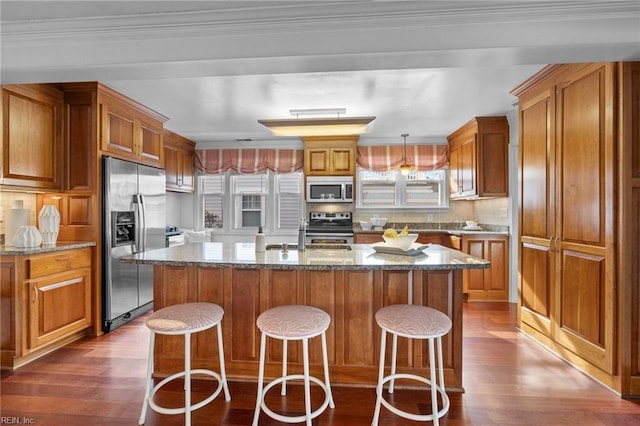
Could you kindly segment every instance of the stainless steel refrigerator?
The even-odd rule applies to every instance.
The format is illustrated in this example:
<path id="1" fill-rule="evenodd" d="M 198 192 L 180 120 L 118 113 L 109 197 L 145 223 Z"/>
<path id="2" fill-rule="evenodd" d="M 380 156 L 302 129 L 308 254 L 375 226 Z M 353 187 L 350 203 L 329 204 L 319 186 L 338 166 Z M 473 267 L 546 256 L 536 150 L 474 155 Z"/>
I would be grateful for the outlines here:
<path id="1" fill-rule="evenodd" d="M 151 265 L 139 265 L 120 263 L 120 258 L 131 254 L 165 247 L 165 174 L 164 170 L 104 156 L 103 161 L 103 240 L 102 261 L 103 331 L 109 332 L 153 308 L 153 270 Z"/>

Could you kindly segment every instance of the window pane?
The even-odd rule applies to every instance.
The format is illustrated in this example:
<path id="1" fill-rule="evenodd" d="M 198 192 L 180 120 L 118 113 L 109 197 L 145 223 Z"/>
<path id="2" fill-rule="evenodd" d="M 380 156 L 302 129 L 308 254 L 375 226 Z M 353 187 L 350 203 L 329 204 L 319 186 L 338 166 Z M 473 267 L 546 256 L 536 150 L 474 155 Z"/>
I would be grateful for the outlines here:
<path id="1" fill-rule="evenodd" d="M 261 211 L 242 211 L 242 227 L 256 227 L 260 226 L 261 220 Z"/>
<path id="2" fill-rule="evenodd" d="M 203 196 L 204 210 L 204 228 L 223 228 L 223 199 L 221 195 L 207 194 Z"/>
<path id="3" fill-rule="evenodd" d="M 261 196 L 255 195 L 249 195 L 251 196 L 244 195 L 246 196 L 242 196 L 242 208 L 243 210 L 250 209 L 255 209 L 260 210 L 261 208 Z"/>

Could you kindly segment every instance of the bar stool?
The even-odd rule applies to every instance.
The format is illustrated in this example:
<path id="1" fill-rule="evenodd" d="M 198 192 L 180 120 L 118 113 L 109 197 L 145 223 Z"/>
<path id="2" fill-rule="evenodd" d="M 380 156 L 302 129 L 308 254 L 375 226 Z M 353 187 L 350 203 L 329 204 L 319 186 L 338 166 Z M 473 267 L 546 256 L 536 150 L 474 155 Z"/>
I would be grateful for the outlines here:
<path id="1" fill-rule="evenodd" d="M 275 420 L 286 423 L 294 423 L 306 421 L 306 425 L 311 426 L 311 420 L 320 415 L 328 406 L 335 408 L 333 401 L 329 379 L 327 350 L 325 333 L 331 322 L 329 315 L 320 309 L 314 307 L 301 305 L 288 305 L 272 308 L 262 313 L 257 319 L 257 326 L 261 332 L 261 343 L 257 399 L 253 422 L 253 426 L 257 426 L 261 410 Z M 286 381 L 296 379 L 303 379 L 304 383 L 305 407 L 305 416 L 285 416 L 274 412 L 265 405 L 264 398 L 268 391 L 279 383 L 282 383 L 281 396 L 286 395 Z M 282 376 L 270 382 L 263 388 L 266 345 L 266 336 L 283 341 L 283 347 Z M 322 345 L 324 376 L 324 383 L 317 378 L 309 375 L 309 366 L 308 343 L 309 339 L 321 335 Z M 288 340 L 302 340 L 303 352 L 303 374 L 287 375 L 287 344 Z M 325 400 L 319 408 L 311 413 L 310 382 L 313 382 L 321 387 L 325 393 Z"/>
<path id="2" fill-rule="evenodd" d="M 376 391 L 377 395 L 375 410 L 372 425 L 378 425 L 380 406 L 383 405 L 392 412 L 402 417 L 417 421 L 432 421 L 437 426 L 440 418 L 448 412 L 450 403 L 448 396 L 445 392 L 441 337 L 447 334 L 452 326 L 450 318 L 440 311 L 424 306 L 400 304 L 385 307 L 377 311 L 375 316 L 377 324 L 382 328 L 380 354 L 379 377 Z M 383 398 L 383 387 L 385 382 L 390 382 L 388 391 L 391 395 L 394 390 L 394 382 L 396 378 L 412 379 L 431 385 L 431 396 L 432 414 L 420 415 L 409 413 L 393 406 Z M 396 373 L 397 336 L 413 339 L 427 339 L 429 348 L 430 379 L 412 374 Z M 384 376 L 386 339 L 386 333 L 391 333 L 393 337 L 391 367 L 390 375 Z M 437 364 L 438 376 L 436 381 L 436 366 L 434 352 L 434 340 L 437 344 Z M 438 392 L 443 400 L 443 408 L 438 411 Z"/>
<path id="3" fill-rule="evenodd" d="M 223 309 L 218 305 L 210 303 L 186 303 L 165 307 L 153 313 L 146 322 L 146 326 L 151 330 L 145 396 L 139 422 L 140 426 L 144 424 L 148 406 L 155 411 L 164 414 L 185 414 L 185 425 L 191 425 L 191 412 L 200 408 L 212 401 L 224 388 L 225 400 L 229 402 L 230 396 L 226 378 L 221 323 L 224 313 Z M 157 385 L 153 386 L 154 356 L 154 350 L 155 334 L 170 335 L 184 335 L 185 352 L 184 365 L 184 371 L 176 373 L 160 381 Z M 220 373 L 205 369 L 191 369 L 191 334 L 209 329 L 215 326 L 217 327 L 217 334 L 220 369 Z M 166 408 L 159 405 L 154 401 L 155 394 L 161 387 L 171 381 L 184 376 L 185 403 L 184 407 L 176 408 Z M 191 404 L 191 377 L 194 373 L 214 377 L 218 382 L 217 388 L 210 396 L 194 405 Z"/>

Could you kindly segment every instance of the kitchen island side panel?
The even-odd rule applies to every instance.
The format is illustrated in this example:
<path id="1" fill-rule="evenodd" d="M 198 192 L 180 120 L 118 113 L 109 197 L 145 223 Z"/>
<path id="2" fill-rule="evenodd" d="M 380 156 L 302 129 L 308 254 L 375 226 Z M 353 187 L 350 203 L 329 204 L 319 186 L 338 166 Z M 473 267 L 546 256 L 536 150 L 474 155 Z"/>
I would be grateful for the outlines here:
<path id="1" fill-rule="evenodd" d="M 174 304 L 196 301 L 218 303 L 226 311 L 223 320 L 225 358 L 227 374 L 230 379 L 255 380 L 258 374 L 259 332 L 255 324 L 260 313 L 274 306 L 297 303 L 316 306 L 328 312 L 332 321 L 327 333 L 331 383 L 376 386 L 381 331 L 375 321 L 375 312 L 383 306 L 399 303 L 423 304 L 441 310 L 451 317 L 453 324 L 452 332 L 443 338 L 446 387 L 453 391 L 462 390 L 462 270 L 417 271 L 405 270 L 292 270 L 156 265 L 154 270 L 156 281 L 155 309 Z M 399 338 L 398 370 L 423 375 L 428 374 L 427 341 L 411 341 Z M 183 368 L 181 337 L 163 337 L 156 347 L 156 375 L 166 376 Z M 194 368 L 218 367 L 217 344 L 214 328 L 194 335 L 192 352 Z M 265 376 L 271 378 L 278 377 L 281 372 L 282 342 L 269 340 Z M 289 371 L 293 374 L 302 371 L 300 342 L 290 342 L 288 351 Z M 322 376 L 320 338 L 310 340 L 311 373 Z"/>

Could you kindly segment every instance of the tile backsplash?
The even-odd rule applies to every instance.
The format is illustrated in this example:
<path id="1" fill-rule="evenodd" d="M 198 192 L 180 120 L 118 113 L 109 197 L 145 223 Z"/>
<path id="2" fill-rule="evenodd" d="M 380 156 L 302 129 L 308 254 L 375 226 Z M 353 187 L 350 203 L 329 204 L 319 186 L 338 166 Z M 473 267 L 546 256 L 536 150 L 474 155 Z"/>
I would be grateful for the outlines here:
<path id="1" fill-rule="evenodd" d="M 37 214 L 36 209 L 36 194 L 30 193 L 0 191 L 0 234 L 5 234 L 5 218 L 7 217 L 8 213 L 13 207 L 15 200 L 23 200 L 23 208 L 28 209 L 30 214 L 29 217 L 30 225 L 36 225 L 36 218 Z"/>

